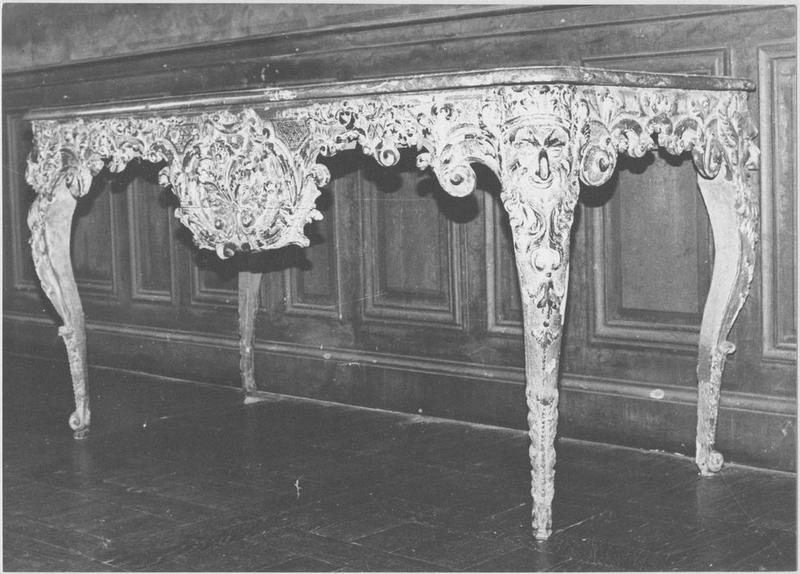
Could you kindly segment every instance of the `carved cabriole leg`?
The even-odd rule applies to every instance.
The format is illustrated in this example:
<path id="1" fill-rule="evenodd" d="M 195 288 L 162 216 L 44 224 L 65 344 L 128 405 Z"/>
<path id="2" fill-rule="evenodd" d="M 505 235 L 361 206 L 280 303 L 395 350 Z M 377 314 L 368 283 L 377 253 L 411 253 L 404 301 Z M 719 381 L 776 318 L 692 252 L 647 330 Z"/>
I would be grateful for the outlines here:
<path id="1" fill-rule="evenodd" d="M 63 321 L 58 333 L 63 339 L 67 350 L 74 393 L 75 410 L 68 420 L 76 439 L 83 439 L 88 435 L 90 420 L 89 400 L 87 386 L 86 345 L 84 315 L 72 268 L 70 254 L 71 223 L 77 201 L 68 188 L 68 181 L 72 181 L 74 174 L 61 174 L 50 194 L 38 194 L 29 210 L 28 223 L 31 233 L 31 245 L 34 264 L 43 289 Z M 84 183 L 87 190 L 92 177 L 87 175 L 88 181 Z"/>
<path id="2" fill-rule="evenodd" d="M 723 456 L 714 449 L 720 393 L 720 386 L 726 356 L 735 351 L 735 346 L 726 338 L 747 296 L 753 272 L 756 238 L 755 232 L 757 215 L 750 210 L 742 208 L 741 198 L 747 197 L 750 191 L 747 183 L 740 183 L 737 178 L 727 180 L 724 168 L 713 180 L 698 176 L 698 184 L 708 212 L 713 234 L 715 253 L 712 280 L 702 319 L 697 372 L 698 380 L 698 414 L 695 459 L 702 475 L 710 475 L 719 471 L 723 464 Z M 742 191 L 738 186 L 745 186 Z"/>
<path id="3" fill-rule="evenodd" d="M 255 394 L 257 390 L 254 374 L 254 363 L 253 344 L 255 320 L 258 307 L 258 295 L 263 274 L 247 271 L 240 271 L 238 276 L 239 304 L 240 352 L 240 367 L 243 388 L 245 395 L 245 404 L 259 401 Z"/>

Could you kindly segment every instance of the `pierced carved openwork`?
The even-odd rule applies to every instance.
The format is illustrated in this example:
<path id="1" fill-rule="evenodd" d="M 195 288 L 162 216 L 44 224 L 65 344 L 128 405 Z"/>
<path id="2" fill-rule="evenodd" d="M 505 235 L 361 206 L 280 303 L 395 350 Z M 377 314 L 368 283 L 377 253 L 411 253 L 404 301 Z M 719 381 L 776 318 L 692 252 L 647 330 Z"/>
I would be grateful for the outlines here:
<path id="1" fill-rule="evenodd" d="M 699 175 L 699 185 L 712 221 L 716 257 L 711 289 L 703 318 L 698 369 L 699 394 L 696 462 L 704 474 L 717 472 L 723 457 L 713 449 L 724 359 L 735 347 L 725 339 L 747 295 L 754 268 L 754 247 L 758 233 L 758 205 L 747 172 L 758 165 L 758 150 L 744 92 L 753 86 L 742 80 L 620 73 L 574 68 L 529 68 L 470 74 L 457 74 L 265 91 L 202 101 L 194 111 L 190 101 L 158 107 L 175 113 L 155 113 L 146 105 L 133 105 L 115 110 L 43 111 L 32 120 L 36 146 L 28 161 L 27 179 L 37 193 L 29 218 L 34 259 L 44 290 L 65 322 L 61 332 L 69 352 L 77 407 L 70 424 L 83 437 L 89 425 L 83 316 L 69 261 L 69 226 L 76 199 L 87 193 L 93 176 L 105 167 L 118 172 L 134 160 L 162 163 L 161 182 L 171 187 L 181 203 L 175 214 L 192 232 L 197 245 L 227 258 L 239 251 L 261 251 L 293 244 L 307 246 L 304 225 L 321 217 L 314 204 L 330 173 L 317 159 L 357 147 L 386 167 L 397 163 L 404 148 L 416 151 L 418 168 L 433 170 L 445 192 L 460 198 L 474 191 L 476 178 L 472 163 L 482 163 L 495 173 L 502 186 L 501 199 L 510 221 L 522 295 L 526 360 L 526 399 L 529 410 L 534 535 L 547 539 L 551 526 L 558 396 L 557 379 L 568 282 L 570 233 L 580 185 L 599 186 L 613 175 L 619 153 L 637 158 L 660 148 L 673 155 L 690 154 Z M 240 279 L 242 369 L 246 393 L 255 394 L 252 342 L 258 276 Z"/>
<path id="2" fill-rule="evenodd" d="M 700 174 L 712 179 L 723 167 L 728 180 L 740 179 L 759 161 L 755 130 L 747 112 L 744 93 L 561 85 L 548 85 L 450 91 L 430 95 L 396 94 L 293 107 L 268 120 L 269 108 L 239 107 L 193 115 L 34 121 L 36 147 L 29 160 L 27 180 L 41 196 L 51 194 L 58 177 L 63 177 L 76 198 L 89 191 L 85 183 L 106 165 L 112 171 L 122 171 L 132 159 L 165 164 L 160 182 L 171 187 L 181 202 L 176 215 L 193 233 L 198 246 L 227 257 L 238 251 L 260 251 L 292 244 L 307 245 L 303 227 L 321 216 L 314 206 L 318 191 L 330 178 L 325 167 L 316 163 L 318 157 L 357 147 L 386 167 L 397 163 L 401 148 L 417 149 L 419 168 L 432 168 L 446 192 L 458 197 L 474 190 L 475 176 L 471 163 L 484 163 L 502 179 L 507 163 L 535 161 L 536 169 L 524 173 L 530 185 L 541 185 L 555 177 L 565 162 L 573 162 L 580 181 L 589 186 L 601 185 L 612 176 L 619 152 L 637 158 L 660 147 L 675 156 L 689 151 Z M 739 201 L 742 211 L 757 208 L 742 184 Z M 757 230 L 741 230 L 754 236 Z"/>

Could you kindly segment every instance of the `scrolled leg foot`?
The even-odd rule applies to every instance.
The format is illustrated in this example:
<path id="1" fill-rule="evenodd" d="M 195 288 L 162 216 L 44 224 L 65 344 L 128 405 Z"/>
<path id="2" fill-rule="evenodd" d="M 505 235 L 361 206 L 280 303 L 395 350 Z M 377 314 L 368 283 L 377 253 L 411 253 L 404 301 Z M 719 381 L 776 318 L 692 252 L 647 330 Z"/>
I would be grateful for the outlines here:
<path id="1" fill-rule="evenodd" d="M 757 201 L 746 177 L 739 173 L 731 179 L 726 178 L 723 170 L 713 180 L 698 176 L 698 184 L 708 212 L 713 233 L 715 254 L 713 274 L 701 325 L 697 370 L 698 393 L 696 448 L 695 460 L 702 475 L 710 476 L 720 471 L 724 462 L 723 456 L 714 449 L 720 399 L 721 382 L 727 356 L 735 352 L 735 345 L 727 337 L 747 297 L 754 270 L 755 248 L 757 237 Z"/>
<path id="2" fill-rule="evenodd" d="M 700 444 L 698 448 L 696 459 L 696 463 L 700 470 L 700 474 L 704 476 L 712 476 L 720 471 L 724 465 L 724 458 L 721 453 L 713 449 L 705 451 Z"/>
<path id="3" fill-rule="evenodd" d="M 72 413 L 69 418 L 69 425 L 73 432 L 73 437 L 78 440 L 82 440 L 88 438 L 89 434 L 89 412 L 87 408 L 82 412 L 77 410 Z"/>

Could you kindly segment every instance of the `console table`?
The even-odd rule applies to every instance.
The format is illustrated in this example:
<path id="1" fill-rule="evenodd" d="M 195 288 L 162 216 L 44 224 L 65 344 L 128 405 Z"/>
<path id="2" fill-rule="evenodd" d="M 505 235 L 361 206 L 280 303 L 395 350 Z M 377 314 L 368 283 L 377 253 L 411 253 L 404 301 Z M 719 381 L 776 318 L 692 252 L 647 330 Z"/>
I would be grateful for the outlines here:
<path id="1" fill-rule="evenodd" d="M 93 176 L 105 167 L 120 172 L 132 159 L 165 164 L 159 177 L 181 200 L 175 216 L 192 231 L 196 244 L 226 259 L 237 252 L 262 251 L 293 244 L 307 247 L 304 225 L 321 217 L 314 204 L 330 173 L 316 159 L 357 147 L 386 167 L 397 163 L 402 147 L 416 150 L 419 169 L 432 169 L 445 191 L 457 197 L 473 192 L 476 177 L 470 163 L 488 165 L 502 184 L 502 203 L 509 216 L 523 304 L 527 402 L 532 472 L 533 534 L 545 540 L 551 532 L 558 394 L 557 378 L 568 281 L 570 231 L 580 183 L 594 187 L 607 181 L 615 170 L 618 153 L 638 158 L 660 147 L 672 155 L 691 154 L 712 227 L 715 252 L 712 282 L 702 318 L 699 348 L 696 461 L 703 475 L 719 472 L 724 460 L 714 447 L 721 378 L 726 357 L 735 347 L 726 338 L 747 296 L 753 275 L 758 226 L 758 200 L 749 182 L 749 170 L 757 167 L 759 154 L 747 106 L 747 92 L 755 89 L 751 81 L 730 78 L 623 72 L 572 67 L 529 67 L 464 73 L 427 74 L 381 80 L 306 85 L 120 103 L 35 110 L 26 116 L 32 123 L 35 142 L 25 177 L 37 194 L 28 217 L 34 263 L 44 291 L 64 322 L 59 331 L 67 347 L 76 407 L 69 421 L 77 439 L 86 436 L 90 426 L 84 318 L 70 260 L 70 229 L 76 201 L 88 192 Z M 255 399 L 252 341 L 260 274 L 241 272 L 239 282 L 241 372 L 246 398 Z"/>

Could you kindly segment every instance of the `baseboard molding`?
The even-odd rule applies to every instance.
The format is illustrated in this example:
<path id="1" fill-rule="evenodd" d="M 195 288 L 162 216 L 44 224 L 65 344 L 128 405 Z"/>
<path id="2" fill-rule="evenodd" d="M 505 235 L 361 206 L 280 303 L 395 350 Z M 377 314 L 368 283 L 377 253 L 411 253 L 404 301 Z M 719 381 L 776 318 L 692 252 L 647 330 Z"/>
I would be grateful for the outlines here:
<path id="1" fill-rule="evenodd" d="M 485 379 L 500 383 L 524 385 L 524 368 L 491 366 L 423 357 L 414 357 L 361 350 L 354 350 L 329 347 L 317 347 L 293 343 L 257 340 L 253 343 L 256 352 L 272 353 L 290 357 L 306 358 L 347 363 L 356 363 L 419 373 Z M 578 392 L 697 406 L 697 395 L 694 389 L 675 385 L 659 386 L 644 382 L 595 377 L 565 373 L 560 378 L 560 388 Z M 202 347 L 226 348 L 238 352 L 238 339 L 233 337 L 100 322 L 87 322 L 87 333 L 132 336 Z M 796 416 L 797 403 L 784 397 L 722 390 L 721 408 L 792 416 Z M 20 323 L 56 327 L 48 318 L 6 312 L 3 319 Z"/>
<path id="2" fill-rule="evenodd" d="M 277 341 L 255 341 L 257 377 L 261 390 L 376 408 L 428 414 L 479 423 L 519 428 L 525 427 L 524 369 L 514 367 L 491 366 L 431 358 L 413 357 L 349 349 L 318 347 Z M 645 382 L 588 377 L 565 373 L 561 378 L 560 432 L 562 436 L 690 454 L 694 449 L 695 389 L 677 386 L 656 386 Z M 134 370 L 160 376 L 188 378 L 219 385 L 238 386 L 238 340 L 234 337 L 90 321 L 87 325 L 90 364 L 98 366 Z M 795 469 L 796 401 L 788 397 L 764 396 L 722 390 L 718 441 L 729 459 L 745 464 L 790 471 Z M 5 349 L 36 356 L 63 356 L 63 348 L 56 334 L 55 324 L 48 317 L 4 313 Z M 747 444 L 735 437 L 748 436 Z"/>

